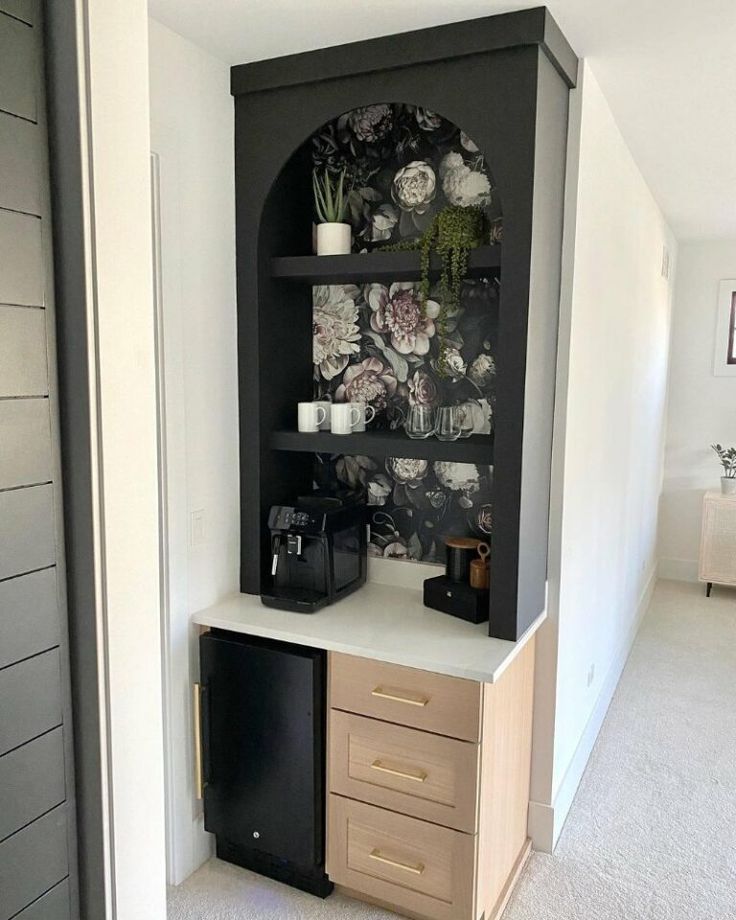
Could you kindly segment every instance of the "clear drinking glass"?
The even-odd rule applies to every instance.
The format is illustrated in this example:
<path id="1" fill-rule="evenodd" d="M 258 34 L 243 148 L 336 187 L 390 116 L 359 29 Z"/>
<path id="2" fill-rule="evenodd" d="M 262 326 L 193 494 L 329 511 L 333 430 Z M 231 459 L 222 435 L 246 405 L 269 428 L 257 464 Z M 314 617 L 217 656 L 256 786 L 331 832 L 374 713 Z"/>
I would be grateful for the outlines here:
<path id="1" fill-rule="evenodd" d="M 461 432 L 461 428 L 460 415 L 455 406 L 439 407 L 437 415 L 435 434 L 438 439 L 444 441 L 453 441 L 459 439 Z"/>
<path id="2" fill-rule="evenodd" d="M 474 428 L 474 407 L 472 402 L 467 402 L 456 407 L 456 411 L 459 417 L 460 427 L 460 437 L 465 438 L 469 437 L 473 434 Z"/>
<path id="3" fill-rule="evenodd" d="M 417 439 L 423 439 L 428 437 L 433 434 L 435 427 L 435 413 L 433 408 L 428 406 L 413 405 L 409 407 L 405 424 L 405 431 L 410 438 Z"/>

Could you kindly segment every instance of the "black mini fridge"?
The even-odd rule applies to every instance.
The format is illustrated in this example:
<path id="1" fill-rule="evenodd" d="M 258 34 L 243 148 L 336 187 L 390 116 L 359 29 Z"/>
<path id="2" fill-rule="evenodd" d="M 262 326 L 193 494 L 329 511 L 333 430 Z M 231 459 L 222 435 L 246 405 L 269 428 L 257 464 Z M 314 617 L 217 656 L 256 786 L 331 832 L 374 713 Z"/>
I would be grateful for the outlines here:
<path id="1" fill-rule="evenodd" d="M 205 829 L 215 835 L 218 857 L 325 898 L 333 888 L 325 873 L 325 774 L 326 652 L 214 629 L 200 638 L 201 690 L 200 708 L 203 767 Z"/>

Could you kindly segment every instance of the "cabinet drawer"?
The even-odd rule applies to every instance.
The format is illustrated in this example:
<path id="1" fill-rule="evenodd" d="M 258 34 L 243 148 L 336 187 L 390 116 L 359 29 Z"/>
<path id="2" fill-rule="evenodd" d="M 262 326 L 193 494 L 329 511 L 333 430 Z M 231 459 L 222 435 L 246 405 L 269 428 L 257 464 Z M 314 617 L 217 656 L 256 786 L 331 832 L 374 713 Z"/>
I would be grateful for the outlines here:
<path id="1" fill-rule="evenodd" d="M 331 669 L 330 705 L 335 708 L 452 737 L 474 742 L 480 740 L 481 684 L 473 681 L 441 675 L 435 673 L 337 653 L 330 655 Z"/>
<path id="2" fill-rule="evenodd" d="M 383 810 L 374 806 L 352 801 L 333 794 L 330 798 L 328 872 L 332 880 L 355 891 L 405 910 L 438 920 L 470 920 L 473 916 L 473 877 L 476 837 Z"/>
<path id="3" fill-rule="evenodd" d="M 477 744 L 448 738 L 339 711 L 333 709 L 330 714 L 330 791 L 459 830 L 474 833 L 477 828 L 477 790 L 479 763 L 479 748 Z"/>

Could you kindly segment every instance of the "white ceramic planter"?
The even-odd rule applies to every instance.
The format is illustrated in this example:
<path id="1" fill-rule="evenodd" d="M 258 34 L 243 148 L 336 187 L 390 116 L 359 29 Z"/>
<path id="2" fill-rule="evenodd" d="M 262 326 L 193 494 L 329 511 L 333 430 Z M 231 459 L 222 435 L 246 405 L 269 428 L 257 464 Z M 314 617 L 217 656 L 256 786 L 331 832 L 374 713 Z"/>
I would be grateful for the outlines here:
<path id="1" fill-rule="evenodd" d="M 317 225 L 317 255 L 328 255 L 349 254 L 351 250 L 351 225 L 347 223 L 321 223 Z"/>
<path id="2" fill-rule="evenodd" d="M 736 495 L 736 478 L 728 477 L 721 477 L 721 488 L 722 494 L 731 495 Z"/>

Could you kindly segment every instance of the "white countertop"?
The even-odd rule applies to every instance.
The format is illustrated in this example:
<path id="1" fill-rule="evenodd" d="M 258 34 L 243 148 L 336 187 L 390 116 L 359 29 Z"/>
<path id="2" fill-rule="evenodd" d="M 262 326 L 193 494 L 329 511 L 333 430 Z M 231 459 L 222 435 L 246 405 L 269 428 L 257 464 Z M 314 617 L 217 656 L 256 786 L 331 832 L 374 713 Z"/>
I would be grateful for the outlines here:
<path id="1" fill-rule="evenodd" d="M 198 625 L 212 627 L 370 658 L 483 682 L 495 681 L 545 619 L 546 613 L 541 614 L 517 643 L 488 637 L 488 622 L 476 625 L 424 607 L 421 590 L 369 582 L 365 586 L 346 598 L 314 614 L 293 613 L 265 607 L 257 595 L 240 594 L 232 596 L 193 615 L 193 622 Z"/>

